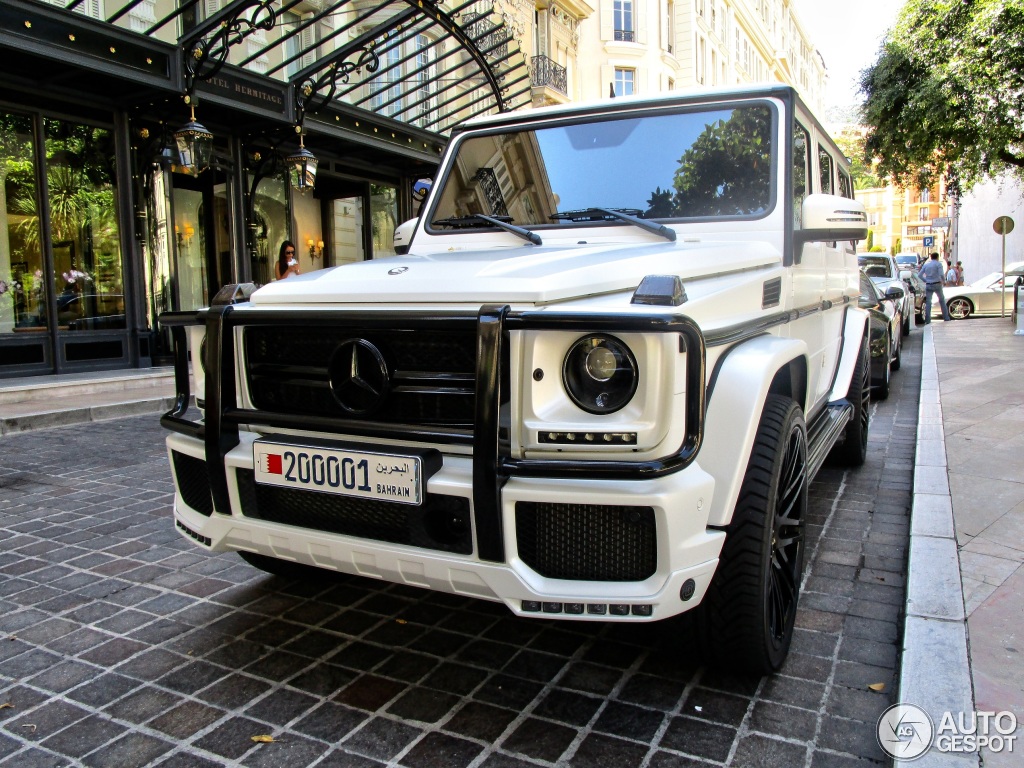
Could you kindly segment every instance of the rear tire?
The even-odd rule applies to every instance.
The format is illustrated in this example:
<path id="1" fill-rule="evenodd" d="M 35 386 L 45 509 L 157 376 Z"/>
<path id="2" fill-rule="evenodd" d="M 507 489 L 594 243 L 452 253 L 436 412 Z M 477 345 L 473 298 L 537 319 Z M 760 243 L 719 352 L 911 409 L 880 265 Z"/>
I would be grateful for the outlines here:
<path id="1" fill-rule="evenodd" d="M 861 344 L 847 396 L 847 400 L 854 406 L 854 414 L 845 429 L 843 442 L 834 448 L 831 455 L 834 460 L 841 465 L 854 467 L 863 465 L 866 459 L 870 421 L 870 399 L 871 393 L 870 370 L 870 353 L 867 338 L 863 338 Z"/>
<path id="2" fill-rule="evenodd" d="M 803 565 L 805 524 L 807 501 L 807 454 L 806 431 L 802 410 L 794 401 L 779 395 L 769 395 L 764 407 L 751 455 L 716 573 L 708 589 L 700 614 L 706 647 L 721 665 L 764 676 L 781 668 L 791 644 Z"/>

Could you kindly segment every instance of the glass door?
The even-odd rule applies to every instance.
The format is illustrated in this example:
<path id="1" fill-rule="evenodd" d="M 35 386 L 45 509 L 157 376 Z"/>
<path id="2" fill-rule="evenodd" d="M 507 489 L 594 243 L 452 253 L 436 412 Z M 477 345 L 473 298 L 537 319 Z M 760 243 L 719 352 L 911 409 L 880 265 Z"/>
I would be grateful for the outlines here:
<path id="1" fill-rule="evenodd" d="M 233 281 L 230 191 L 225 172 L 215 169 L 211 169 L 195 177 L 174 172 L 172 194 L 174 277 L 178 310 L 192 310 L 208 306 L 211 299 L 222 286 Z"/>

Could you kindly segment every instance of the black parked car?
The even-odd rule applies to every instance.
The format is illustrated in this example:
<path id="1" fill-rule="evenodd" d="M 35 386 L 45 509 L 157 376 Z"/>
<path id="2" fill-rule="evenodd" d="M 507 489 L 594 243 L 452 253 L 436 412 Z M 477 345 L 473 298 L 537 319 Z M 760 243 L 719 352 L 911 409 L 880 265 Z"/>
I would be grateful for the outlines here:
<path id="1" fill-rule="evenodd" d="M 890 285 L 882 295 L 868 276 L 862 271 L 860 275 L 860 293 L 859 306 L 867 310 L 870 315 L 871 382 L 873 394 L 877 399 L 884 400 L 889 396 L 891 371 L 899 370 L 901 366 L 904 289 L 896 285 Z"/>

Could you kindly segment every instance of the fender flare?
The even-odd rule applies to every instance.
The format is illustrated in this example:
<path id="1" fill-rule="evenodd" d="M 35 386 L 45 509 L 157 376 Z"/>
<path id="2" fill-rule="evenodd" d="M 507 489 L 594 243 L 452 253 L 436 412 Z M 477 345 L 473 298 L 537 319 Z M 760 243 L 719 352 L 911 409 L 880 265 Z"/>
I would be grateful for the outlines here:
<path id="1" fill-rule="evenodd" d="M 807 344 L 802 340 L 764 335 L 743 343 L 729 350 L 716 372 L 714 387 L 707 404 L 704 433 L 706 437 L 698 458 L 700 466 L 715 478 L 715 490 L 708 514 L 708 525 L 713 527 L 729 525 L 732 517 L 765 402 L 777 373 L 799 358 L 805 366 L 808 356 Z"/>
<path id="2" fill-rule="evenodd" d="M 861 340 L 868 331 L 869 313 L 865 310 L 858 307 L 849 307 L 846 315 L 843 336 L 843 347 L 832 391 L 829 396 L 830 401 L 846 398 L 849 390 L 860 347 Z"/>

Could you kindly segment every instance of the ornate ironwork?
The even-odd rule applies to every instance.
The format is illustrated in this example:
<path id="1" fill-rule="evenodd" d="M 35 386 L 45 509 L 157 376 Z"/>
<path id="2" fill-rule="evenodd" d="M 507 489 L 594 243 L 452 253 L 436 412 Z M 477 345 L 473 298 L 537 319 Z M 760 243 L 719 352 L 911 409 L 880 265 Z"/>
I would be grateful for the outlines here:
<path id="1" fill-rule="evenodd" d="M 182 45 L 187 94 L 191 94 L 196 80 L 207 80 L 213 77 L 225 63 L 231 47 L 243 41 L 257 30 L 269 31 L 276 25 L 277 13 L 273 7 L 275 0 L 245 0 L 239 5 L 232 4 L 197 28 L 196 32 L 184 41 Z"/>
<path id="2" fill-rule="evenodd" d="M 531 84 L 536 87 L 549 87 L 567 95 L 567 69 L 546 56 L 537 55 L 531 58 Z"/>
<path id="3" fill-rule="evenodd" d="M 371 74 L 377 71 L 381 65 L 372 40 L 357 52 L 357 56 L 338 62 L 334 62 L 320 75 L 307 77 L 295 90 L 295 99 L 297 122 L 301 127 L 306 112 L 317 112 L 333 99 L 339 85 L 348 84 L 352 73 L 361 74 L 364 69 Z"/>
<path id="4" fill-rule="evenodd" d="M 480 184 L 491 210 L 491 214 L 495 216 L 508 216 L 508 212 L 499 183 L 493 168 L 487 167 L 482 167 L 478 169 L 473 178 Z"/>
<path id="5" fill-rule="evenodd" d="M 631 30 L 626 30 L 616 29 L 614 32 L 614 38 L 616 41 L 635 42 L 635 32 Z"/>

